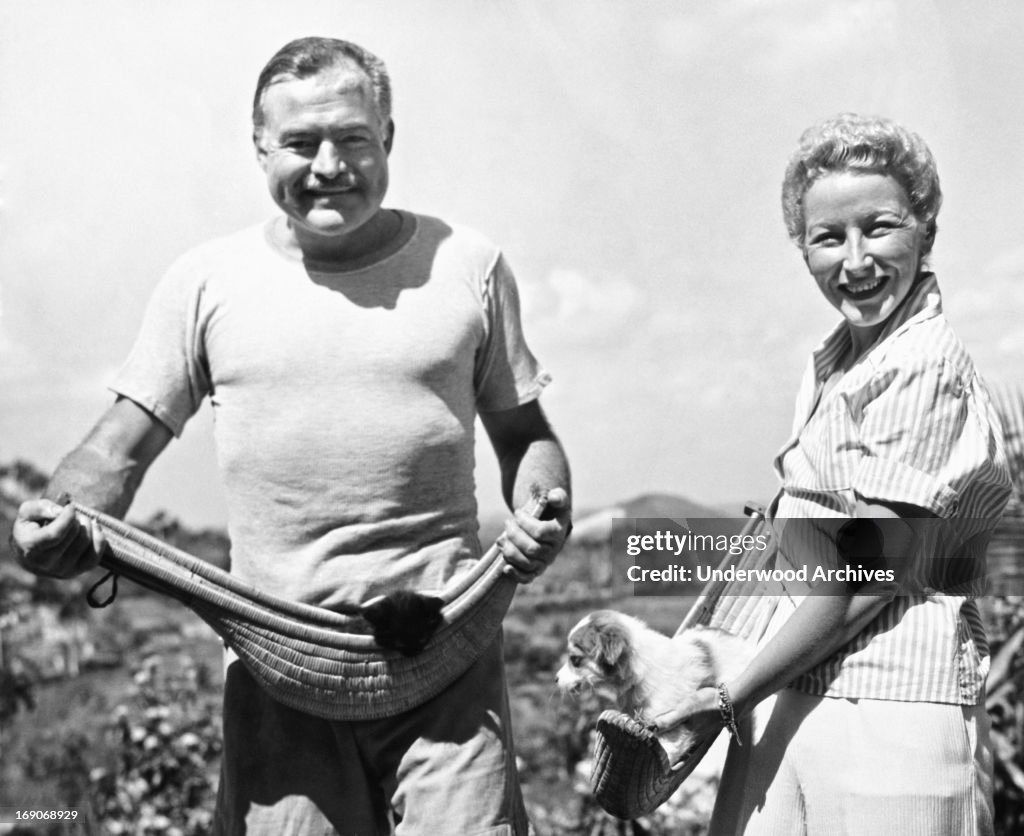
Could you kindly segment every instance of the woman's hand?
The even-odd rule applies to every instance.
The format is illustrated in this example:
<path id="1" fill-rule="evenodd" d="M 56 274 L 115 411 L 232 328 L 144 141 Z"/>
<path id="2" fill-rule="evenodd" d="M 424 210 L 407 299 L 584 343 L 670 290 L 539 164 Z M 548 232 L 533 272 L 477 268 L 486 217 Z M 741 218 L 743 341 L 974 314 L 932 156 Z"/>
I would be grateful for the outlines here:
<path id="1" fill-rule="evenodd" d="M 692 699 L 669 712 L 654 718 L 656 730 L 660 733 L 669 732 L 682 726 L 696 737 L 702 737 L 710 733 L 714 733 L 724 727 L 719 706 L 719 694 L 716 686 L 709 686 L 697 690 Z"/>

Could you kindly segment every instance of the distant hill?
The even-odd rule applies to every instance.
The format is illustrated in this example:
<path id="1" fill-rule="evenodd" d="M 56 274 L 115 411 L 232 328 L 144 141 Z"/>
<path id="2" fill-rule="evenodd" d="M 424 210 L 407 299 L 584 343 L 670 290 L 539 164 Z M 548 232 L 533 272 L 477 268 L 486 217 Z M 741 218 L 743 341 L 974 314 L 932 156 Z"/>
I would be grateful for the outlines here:
<path id="1" fill-rule="evenodd" d="M 721 511 L 698 503 L 686 498 L 672 494 L 664 493 L 648 493 L 620 504 L 625 512 L 624 516 L 640 518 L 651 518 L 722 517 L 728 515 Z"/>
<path id="2" fill-rule="evenodd" d="M 731 516 L 722 510 L 703 505 L 682 496 L 666 493 L 647 493 L 607 507 L 579 515 L 574 523 L 573 539 L 577 542 L 594 543 L 606 542 L 611 538 L 612 519 L 635 518 L 663 518 L 678 519 L 701 518 L 720 518 Z M 736 516 L 740 513 L 741 509 L 737 509 Z"/>
<path id="3" fill-rule="evenodd" d="M 574 521 L 573 540 L 592 542 L 609 540 L 611 532 L 611 520 L 615 518 L 712 518 L 732 516 L 728 511 L 700 504 L 685 497 L 668 493 L 653 492 L 640 495 L 624 501 L 596 509 L 577 509 Z M 507 515 L 503 511 L 480 516 L 480 537 L 482 545 L 487 548 L 501 532 Z M 735 512 L 736 517 L 742 513 L 742 507 L 738 507 Z"/>

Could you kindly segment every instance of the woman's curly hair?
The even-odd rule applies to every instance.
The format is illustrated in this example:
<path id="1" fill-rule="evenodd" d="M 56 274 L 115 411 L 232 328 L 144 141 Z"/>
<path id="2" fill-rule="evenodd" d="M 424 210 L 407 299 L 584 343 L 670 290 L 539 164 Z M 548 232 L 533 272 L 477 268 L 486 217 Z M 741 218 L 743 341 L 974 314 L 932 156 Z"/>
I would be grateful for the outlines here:
<path id="1" fill-rule="evenodd" d="M 807 191 L 816 180 L 828 174 L 851 171 L 883 174 L 893 177 L 905 190 L 916 218 L 927 225 L 927 248 L 931 246 L 937 228 L 936 218 L 943 200 L 936 165 L 930 150 L 921 137 L 889 119 L 849 113 L 841 113 L 807 129 L 800 138 L 799 146 L 787 165 L 782 191 L 782 207 L 788 234 L 795 243 L 802 244 L 805 228 L 803 201 Z"/>

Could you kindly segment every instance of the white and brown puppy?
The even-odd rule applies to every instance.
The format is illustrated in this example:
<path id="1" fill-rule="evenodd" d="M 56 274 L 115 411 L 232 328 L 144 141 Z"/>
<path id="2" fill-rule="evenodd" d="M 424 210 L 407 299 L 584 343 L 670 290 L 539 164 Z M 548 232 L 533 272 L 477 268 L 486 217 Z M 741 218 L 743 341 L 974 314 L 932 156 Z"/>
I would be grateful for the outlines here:
<path id="1" fill-rule="evenodd" d="M 611 610 L 600 610 L 586 616 L 569 632 L 567 660 L 557 674 L 558 688 L 576 696 L 586 687 L 611 696 L 617 709 L 648 725 L 654 725 L 662 718 L 676 713 L 690 701 L 699 688 L 714 685 L 742 670 L 753 655 L 753 648 L 743 640 L 723 631 L 700 627 L 690 628 L 672 638 L 650 628 L 640 619 Z M 686 728 L 679 728 L 664 736 L 662 741 L 671 754 L 684 752 L 690 741 Z"/>

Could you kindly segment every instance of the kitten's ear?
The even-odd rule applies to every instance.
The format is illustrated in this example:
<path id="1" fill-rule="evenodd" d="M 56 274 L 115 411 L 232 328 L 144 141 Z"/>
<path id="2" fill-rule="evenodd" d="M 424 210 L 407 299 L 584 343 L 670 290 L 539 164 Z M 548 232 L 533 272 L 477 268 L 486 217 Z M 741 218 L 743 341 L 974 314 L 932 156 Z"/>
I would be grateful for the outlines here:
<path id="1" fill-rule="evenodd" d="M 610 626 L 599 632 L 599 652 L 598 661 L 604 669 L 609 670 L 615 667 L 619 660 L 627 650 L 628 644 L 625 634 L 618 627 Z"/>
<path id="2" fill-rule="evenodd" d="M 444 602 L 439 598 L 406 591 L 396 591 L 377 597 L 362 605 L 362 614 L 372 628 L 373 637 L 381 647 L 396 650 L 407 656 L 415 656 L 425 648 L 430 638 L 443 621 L 442 608 Z"/>

